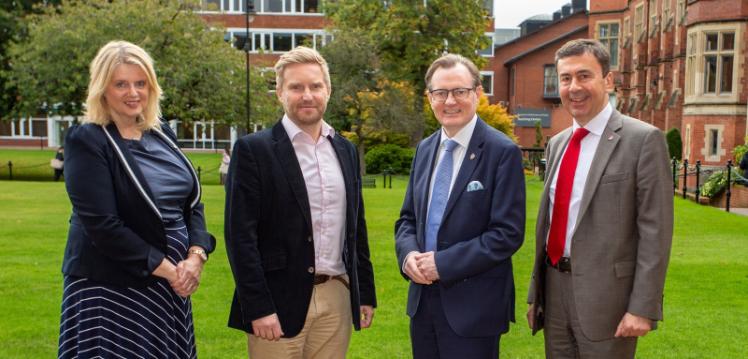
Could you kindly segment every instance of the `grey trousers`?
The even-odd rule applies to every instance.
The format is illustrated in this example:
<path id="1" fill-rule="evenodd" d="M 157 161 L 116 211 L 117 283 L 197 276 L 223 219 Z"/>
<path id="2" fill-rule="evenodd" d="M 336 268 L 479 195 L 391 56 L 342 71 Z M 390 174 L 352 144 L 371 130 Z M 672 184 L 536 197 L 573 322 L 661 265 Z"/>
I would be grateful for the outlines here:
<path id="1" fill-rule="evenodd" d="M 625 359 L 634 358 L 637 341 L 636 337 L 620 338 L 613 338 L 601 341 L 591 341 L 584 336 L 579 322 L 573 295 L 572 273 L 563 273 L 549 266 L 546 270 L 545 313 L 544 330 L 546 358 L 553 359 L 596 359 L 600 358 L 613 359 Z"/>

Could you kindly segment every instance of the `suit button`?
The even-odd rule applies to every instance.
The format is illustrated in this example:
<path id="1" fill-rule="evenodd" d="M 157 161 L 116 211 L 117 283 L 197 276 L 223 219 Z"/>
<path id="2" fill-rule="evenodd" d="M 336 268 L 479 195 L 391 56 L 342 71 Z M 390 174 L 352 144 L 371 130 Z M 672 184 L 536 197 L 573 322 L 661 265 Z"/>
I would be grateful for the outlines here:
<path id="1" fill-rule="evenodd" d="M 315 271 L 314 267 L 310 266 L 308 269 L 308 272 L 311 274 L 313 274 Z"/>
<path id="2" fill-rule="evenodd" d="M 313 241 L 313 237 L 311 235 L 309 236 L 308 236 L 307 240 L 308 242 L 312 242 Z"/>

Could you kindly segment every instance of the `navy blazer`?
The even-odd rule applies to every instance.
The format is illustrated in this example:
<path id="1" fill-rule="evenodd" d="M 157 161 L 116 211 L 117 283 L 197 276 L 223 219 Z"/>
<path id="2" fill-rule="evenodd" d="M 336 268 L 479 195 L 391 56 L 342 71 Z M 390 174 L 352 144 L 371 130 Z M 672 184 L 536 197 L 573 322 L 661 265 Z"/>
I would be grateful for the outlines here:
<path id="1" fill-rule="evenodd" d="M 459 335 L 470 337 L 497 335 L 508 331 L 509 320 L 514 321 L 515 293 L 511 257 L 523 244 L 525 217 L 525 187 L 521 151 L 506 135 L 490 127 L 478 118 L 464 158 L 452 188 L 437 236 L 436 266 L 441 279 L 433 285 L 439 286 L 444 311 L 451 328 Z M 401 269 L 406 255 L 412 251 L 425 252 L 425 229 L 430 183 L 440 142 L 440 130 L 419 143 L 413 162 L 409 184 L 399 218 L 395 225 L 396 247 L 398 264 Z M 417 312 L 423 286 L 411 281 L 406 312 L 412 317 Z M 482 189 L 468 191 L 468 184 L 479 180 Z"/>
<path id="2" fill-rule="evenodd" d="M 280 120 L 272 128 L 240 138 L 235 145 L 226 182 L 225 240 L 229 260 L 236 284 L 228 326 L 251 333 L 253 320 L 272 314 L 277 313 L 285 337 L 295 337 L 303 327 L 312 293 L 315 270 L 315 259 L 311 215 L 305 182 L 293 146 Z M 350 282 L 350 299 L 354 328 L 360 329 L 360 305 L 376 305 L 373 269 L 370 261 L 357 152 L 353 144 L 336 134 L 331 141 L 341 167 L 345 183 L 346 207 L 345 244 L 342 251 L 343 260 Z"/>
<path id="3" fill-rule="evenodd" d="M 157 278 L 151 274 L 166 256 L 167 246 L 164 224 L 147 181 L 114 124 L 105 127 L 94 124 L 85 124 L 70 127 L 65 140 L 65 156 L 66 186 L 73 208 L 62 270 L 67 275 L 88 278 L 115 285 L 142 287 L 153 283 Z M 190 162 L 177 147 L 174 133 L 166 124 L 162 124 L 161 130 L 152 130 L 156 138 L 162 140 L 184 161 L 193 177 L 195 185 L 184 207 L 183 216 L 187 225 L 190 244 L 202 247 L 209 253 L 215 248 L 215 239 L 206 229 L 197 176 Z"/>

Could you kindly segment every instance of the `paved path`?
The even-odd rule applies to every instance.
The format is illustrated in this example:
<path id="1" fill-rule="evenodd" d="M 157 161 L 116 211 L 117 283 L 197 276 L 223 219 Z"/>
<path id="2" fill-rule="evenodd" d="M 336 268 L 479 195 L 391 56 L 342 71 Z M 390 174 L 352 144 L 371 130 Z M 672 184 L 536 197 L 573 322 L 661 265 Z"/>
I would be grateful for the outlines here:
<path id="1" fill-rule="evenodd" d="M 731 213 L 739 214 L 744 216 L 748 216 L 748 208 L 731 208 L 730 210 L 730 214 Z M 726 209 L 724 208 L 720 208 L 720 210 L 724 211 Z"/>

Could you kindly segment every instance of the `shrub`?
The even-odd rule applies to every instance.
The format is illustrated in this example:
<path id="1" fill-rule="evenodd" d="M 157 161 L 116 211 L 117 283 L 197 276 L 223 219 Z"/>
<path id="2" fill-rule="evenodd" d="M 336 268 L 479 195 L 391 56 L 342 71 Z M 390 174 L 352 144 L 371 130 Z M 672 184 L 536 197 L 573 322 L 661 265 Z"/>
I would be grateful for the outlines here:
<path id="1" fill-rule="evenodd" d="M 674 156 L 679 162 L 682 158 L 682 142 L 680 133 L 677 128 L 673 128 L 668 130 L 666 134 L 666 138 L 669 152 L 671 160 Z"/>
<path id="2" fill-rule="evenodd" d="M 725 190 L 727 186 L 727 171 L 720 171 L 712 174 L 703 185 L 701 188 L 701 195 L 710 198 L 714 198 Z M 738 175 L 737 171 L 733 168 L 731 177 L 731 181 L 735 181 L 737 175 Z"/>
<path id="3" fill-rule="evenodd" d="M 367 173 L 381 173 L 389 169 L 394 174 L 409 174 L 411 164 L 414 154 L 414 149 L 401 147 L 393 144 L 381 144 L 373 147 L 365 154 L 365 158 Z"/>

